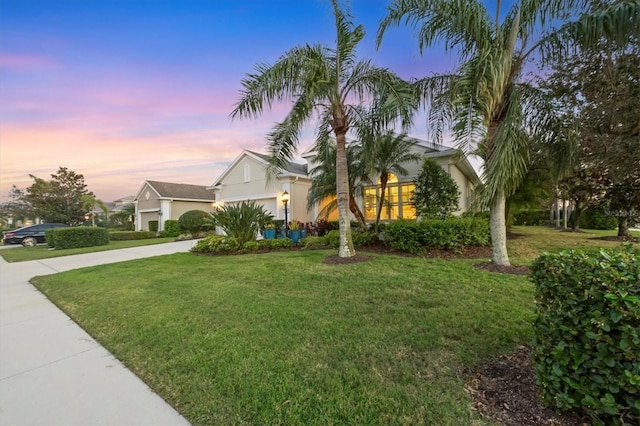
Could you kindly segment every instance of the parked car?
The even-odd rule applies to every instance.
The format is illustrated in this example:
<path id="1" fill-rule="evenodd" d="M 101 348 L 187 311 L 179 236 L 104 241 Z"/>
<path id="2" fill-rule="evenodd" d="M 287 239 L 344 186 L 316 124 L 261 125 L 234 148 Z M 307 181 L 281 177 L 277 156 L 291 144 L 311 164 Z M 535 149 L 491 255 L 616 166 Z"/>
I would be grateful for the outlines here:
<path id="1" fill-rule="evenodd" d="M 33 225 L 24 227 L 11 231 L 7 231 L 3 232 L 3 237 L 2 242 L 5 244 L 21 244 L 26 247 L 34 246 L 37 244 L 46 242 L 45 237 L 45 233 L 48 229 L 62 227 L 68 227 L 68 225 L 59 223 L 46 223 L 44 224 Z"/>

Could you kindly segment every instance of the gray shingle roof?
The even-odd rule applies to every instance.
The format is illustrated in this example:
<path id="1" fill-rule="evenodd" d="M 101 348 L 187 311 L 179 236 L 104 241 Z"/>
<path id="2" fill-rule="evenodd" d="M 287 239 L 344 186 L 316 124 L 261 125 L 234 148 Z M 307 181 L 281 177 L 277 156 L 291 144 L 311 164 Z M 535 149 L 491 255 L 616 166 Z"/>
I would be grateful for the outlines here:
<path id="1" fill-rule="evenodd" d="M 303 175 L 308 175 L 308 169 L 306 164 L 301 164 L 292 162 L 288 162 L 286 166 L 285 171 L 291 173 Z M 270 156 L 252 151 L 247 151 L 252 154 L 268 162 L 270 158 Z"/>
<path id="2" fill-rule="evenodd" d="M 214 201 L 215 197 L 213 191 L 207 190 L 207 186 L 163 182 L 155 181 L 146 181 L 154 190 L 158 192 L 161 198 L 172 198 L 186 200 L 199 200 Z"/>

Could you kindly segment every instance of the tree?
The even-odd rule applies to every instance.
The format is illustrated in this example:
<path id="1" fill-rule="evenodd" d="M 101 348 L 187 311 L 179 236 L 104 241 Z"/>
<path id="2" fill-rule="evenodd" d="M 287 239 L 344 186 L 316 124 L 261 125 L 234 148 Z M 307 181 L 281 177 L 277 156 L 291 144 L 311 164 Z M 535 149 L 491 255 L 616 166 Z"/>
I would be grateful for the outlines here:
<path id="1" fill-rule="evenodd" d="M 92 227 L 95 227 L 95 214 L 94 210 L 96 207 L 101 209 L 107 219 L 108 217 L 109 210 L 105 203 L 100 200 L 96 199 L 92 194 L 86 194 L 81 197 L 83 210 L 91 216 Z"/>
<path id="2" fill-rule="evenodd" d="M 597 169 L 610 180 L 607 196 L 618 220 L 618 237 L 630 237 L 628 224 L 630 213 L 638 209 L 639 203 L 633 195 L 638 186 L 637 177 L 640 173 L 640 41 L 634 36 L 625 46 L 619 47 L 604 40 L 593 49 L 583 49 L 553 64 L 553 73 L 549 75 L 544 84 L 565 108 L 567 114 L 579 124 L 581 162 L 592 171 Z"/>
<path id="3" fill-rule="evenodd" d="M 590 4 L 589 0 L 519 0 L 512 5 L 505 17 L 501 19 L 501 1 L 497 2 L 495 20 L 479 0 L 394 0 L 389 7 L 387 16 L 382 20 L 378 33 L 378 46 L 388 26 L 404 23 L 418 28 L 420 51 L 442 41 L 446 50 L 458 49 L 462 62 L 455 74 L 425 78 L 416 83 L 418 92 L 423 99 L 431 104 L 430 121 L 435 124 L 435 136 L 440 139 L 448 123 L 452 124 L 453 136 L 460 146 L 469 150 L 469 146 L 477 144 L 484 162 L 482 200 L 490 209 L 493 264 L 510 265 L 506 245 L 505 199 L 516 190 L 526 173 L 529 161 L 528 145 L 532 139 L 547 137 L 551 128 L 547 124 L 553 120 L 553 111 L 534 87 L 522 80 L 523 66 L 537 57 L 542 63 L 565 52 L 577 43 L 584 46 L 593 45 L 604 36 L 619 42 L 625 42 L 630 34 L 640 34 L 640 3 L 636 0 L 624 1 L 583 14 Z M 578 20 L 555 27 L 555 23 L 582 13 Z"/>
<path id="4" fill-rule="evenodd" d="M 385 194 L 389 178 L 392 173 L 398 175 L 407 176 L 408 170 L 404 167 L 407 163 L 420 161 L 423 157 L 417 154 L 412 151 L 415 142 L 409 140 L 405 134 L 398 135 L 388 132 L 381 134 L 377 132 L 373 132 L 370 140 L 363 141 L 364 147 L 365 162 L 368 170 L 373 177 L 372 182 L 380 181 L 380 195 L 377 204 L 375 227 L 375 233 L 378 233 L 378 229 L 382 210 L 385 199 Z"/>
<path id="5" fill-rule="evenodd" d="M 307 196 L 307 209 L 310 210 L 316 205 L 323 201 L 330 200 L 318 214 L 326 218 L 337 209 L 336 188 L 336 148 L 334 139 L 328 139 L 323 143 L 317 146 L 317 157 L 319 164 L 309 171 L 312 183 Z M 346 147 L 347 165 L 349 172 L 349 209 L 365 232 L 367 227 L 364 215 L 356 201 L 356 197 L 362 196 L 362 189 L 361 180 L 365 173 L 361 152 L 363 147 L 358 143 L 351 143 Z"/>
<path id="6" fill-rule="evenodd" d="M 414 180 L 416 186 L 412 202 L 415 206 L 417 215 L 422 218 L 445 218 L 458 209 L 458 204 L 460 193 L 458 186 L 451 176 L 434 160 L 430 158 L 425 158 L 423 164 L 421 172 L 418 177 Z"/>
<path id="7" fill-rule="evenodd" d="M 8 198 L 11 199 L 0 206 L 4 223 L 15 223 L 18 221 L 25 221 L 25 219 L 35 219 L 36 216 L 30 203 L 25 200 L 25 191 L 13 185 Z"/>
<path id="8" fill-rule="evenodd" d="M 349 182 L 346 149 L 346 136 L 350 128 L 358 126 L 358 114 L 364 104 L 368 102 L 377 104 L 378 122 L 384 125 L 398 120 L 407 127 L 411 122 L 414 108 L 412 92 L 408 84 L 387 69 L 376 67 L 368 60 L 357 60 L 354 49 L 364 37 L 365 31 L 362 25 L 355 26 L 346 7 L 341 7 L 338 0 L 331 0 L 335 19 L 336 43 L 334 48 L 318 44 L 295 47 L 287 52 L 273 65 L 260 64 L 256 67 L 257 73 L 248 75 L 242 82 L 244 88 L 241 98 L 232 113 L 232 117 L 254 117 L 262 113 L 263 109 L 270 108 L 275 101 L 293 101 L 292 108 L 284 120 L 276 124 L 268 136 L 272 166 L 283 166 L 291 159 L 297 149 L 302 126 L 316 114 L 318 115 L 317 141 L 322 141 L 331 133 L 336 137 L 336 186 L 340 239 L 338 254 L 341 258 L 355 255 L 351 235 L 349 215 Z"/>
<path id="9" fill-rule="evenodd" d="M 113 213 L 110 217 L 111 223 L 117 225 L 121 225 L 125 227 L 125 229 L 132 229 L 132 226 L 135 220 L 135 204 L 132 203 L 124 205 L 120 211 Z"/>
<path id="10" fill-rule="evenodd" d="M 31 205 L 36 215 L 47 222 L 57 222 L 72 225 L 77 225 L 83 222 L 85 213 L 83 206 L 83 196 L 88 195 L 93 198 L 94 194 L 88 191 L 82 174 L 78 174 L 64 167 L 60 167 L 57 173 L 52 175 L 50 182 L 30 174 L 34 182 L 31 186 L 27 188 L 23 199 Z"/>

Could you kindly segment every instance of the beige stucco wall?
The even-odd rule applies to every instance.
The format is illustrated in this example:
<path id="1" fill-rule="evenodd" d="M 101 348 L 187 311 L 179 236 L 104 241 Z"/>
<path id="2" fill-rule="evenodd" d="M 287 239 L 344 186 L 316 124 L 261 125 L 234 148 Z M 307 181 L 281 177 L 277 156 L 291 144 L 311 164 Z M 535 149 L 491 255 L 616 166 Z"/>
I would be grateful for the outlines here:
<path id="1" fill-rule="evenodd" d="M 153 209 L 158 209 L 160 206 L 160 202 L 158 199 L 158 195 L 153 190 L 146 186 L 140 194 L 141 194 L 137 201 L 137 210 L 141 211 Z M 150 195 L 147 199 L 147 192 Z"/>
<path id="2" fill-rule="evenodd" d="M 468 180 L 464 174 L 460 170 L 456 164 L 450 164 L 449 167 L 449 173 L 458 186 L 460 192 L 459 203 L 459 209 L 453 214 L 459 215 L 468 210 L 470 201 L 469 198 L 469 184 Z"/>
<path id="3" fill-rule="evenodd" d="M 170 203 L 170 219 L 178 220 L 181 215 L 188 211 L 193 210 L 201 210 L 207 212 L 213 212 L 213 207 L 211 202 L 184 201 L 174 201 Z"/>

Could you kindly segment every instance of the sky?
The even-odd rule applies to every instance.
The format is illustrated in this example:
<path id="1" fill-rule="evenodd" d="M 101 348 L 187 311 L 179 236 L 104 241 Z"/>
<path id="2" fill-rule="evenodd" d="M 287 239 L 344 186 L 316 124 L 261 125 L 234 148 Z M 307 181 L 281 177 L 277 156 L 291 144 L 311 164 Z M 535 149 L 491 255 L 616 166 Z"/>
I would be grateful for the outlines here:
<path id="1" fill-rule="evenodd" d="M 277 105 L 257 119 L 230 119 L 230 115 L 240 97 L 241 81 L 259 63 L 273 63 L 290 48 L 307 43 L 333 44 L 335 39 L 330 2 L 321 0 L 0 0 L 0 202 L 7 201 L 12 185 L 24 189 L 33 183 L 30 174 L 47 180 L 62 166 L 83 175 L 88 190 L 105 203 L 137 193 L 146 179 L 209 186 L 244 149 L 266 152 L 266 133 L 288 112 L 285 104 Z M 454 69 L 456 58 L 436 48 L 420 54 L 414 30 L 404 27 L 388 29 L 379 50 L 374 44 L 379 21 L 384 17 L 388 0 L 351 0 L 350 5 L 354 23 L 363 24 L 368 34 L 358 47 L 358 57 L 371 59 L 375 64 L 392 70 L 407 80 Z M 308 127 L 301 137 L 299 153 L 313 144 L 313 127 Z M 423 139 L 427 137 L 426 123 L 421 119 L 408 134 Z"/>

